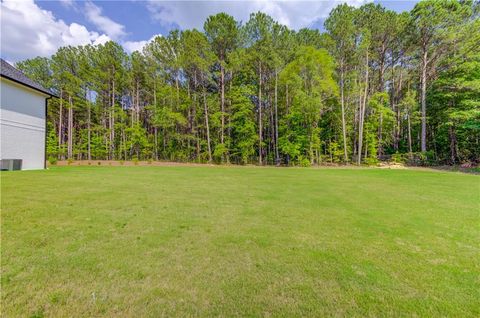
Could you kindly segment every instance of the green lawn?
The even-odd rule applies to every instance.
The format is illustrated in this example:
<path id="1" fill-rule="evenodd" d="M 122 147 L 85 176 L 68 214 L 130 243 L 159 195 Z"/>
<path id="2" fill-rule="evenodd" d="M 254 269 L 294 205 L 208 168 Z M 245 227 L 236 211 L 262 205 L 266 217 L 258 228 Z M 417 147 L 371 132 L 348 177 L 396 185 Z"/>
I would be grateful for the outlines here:
<path id="1" fill-rule="evenodd" d="M 373 316 L 427 316 L 480 317 L 480 176 L 422 170 L 270 168 L 236 167 L 86 167 L 55 167 L 47 171 L 6 172 L 1 175 L 2 236 L 1 247 L 2 317 L 76 317 L 241 316 Z"/>

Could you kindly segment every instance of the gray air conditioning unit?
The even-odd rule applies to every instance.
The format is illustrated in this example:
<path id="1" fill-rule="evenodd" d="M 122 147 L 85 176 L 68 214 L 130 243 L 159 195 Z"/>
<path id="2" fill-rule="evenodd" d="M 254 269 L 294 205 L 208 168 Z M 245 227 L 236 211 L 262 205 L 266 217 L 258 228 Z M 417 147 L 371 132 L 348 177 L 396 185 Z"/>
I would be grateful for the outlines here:
<path id="1" fill-rule="evenodd" d="M 1 169 L 2 171 L 6 171 L 21 170 L 22 168 L 22 159 L 1 159 Z"/>

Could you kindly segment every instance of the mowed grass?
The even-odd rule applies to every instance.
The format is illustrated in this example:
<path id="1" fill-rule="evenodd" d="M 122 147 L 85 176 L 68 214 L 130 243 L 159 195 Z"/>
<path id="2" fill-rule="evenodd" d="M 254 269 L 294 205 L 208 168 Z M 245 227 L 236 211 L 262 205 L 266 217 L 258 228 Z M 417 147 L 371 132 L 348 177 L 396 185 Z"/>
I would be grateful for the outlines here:
<path id="1" fill-rule="evenodd" d="M 248 316 L 252 317 L 347 316 L 424 316 L 479 317 L 480 311 L 480 176 L 420 170 L 256 168 L 240 167 L 87 167 L 54 167 L 47 171 L 6 172 L 1 174 L 2 224 L 1 250 L 2 314 L 6 317 L 71 317 Z"/>

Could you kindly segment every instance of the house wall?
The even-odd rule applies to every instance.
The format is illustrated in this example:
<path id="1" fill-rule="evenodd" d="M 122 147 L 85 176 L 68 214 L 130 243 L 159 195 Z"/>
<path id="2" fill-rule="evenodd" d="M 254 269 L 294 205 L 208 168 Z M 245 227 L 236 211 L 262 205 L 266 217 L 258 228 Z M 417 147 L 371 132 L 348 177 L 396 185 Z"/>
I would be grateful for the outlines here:
<path id="1" fill-rule="evenodd" d="M 29 88 L 1 77 L 0 82 L 0 159 L 22 159 L 22 169 L 44 169 L 45 147 L 45 100 L 48 96 Z"/>

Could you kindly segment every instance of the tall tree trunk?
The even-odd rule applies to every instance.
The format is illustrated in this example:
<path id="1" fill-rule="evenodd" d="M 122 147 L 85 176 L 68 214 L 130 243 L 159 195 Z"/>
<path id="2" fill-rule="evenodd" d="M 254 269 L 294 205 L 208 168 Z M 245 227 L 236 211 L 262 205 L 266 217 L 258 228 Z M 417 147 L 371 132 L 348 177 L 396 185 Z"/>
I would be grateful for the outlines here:
<path id="1" fill-rule="evenodd" d="M 108 114 L 108 133 L 107 152 L 107 159 L 111 159 L 111 150 L 112 136 L 111 132 L 112 122 L 111 100 L 111 85 L 110 83 L 107 101 L 108 104 L 111 104 L 106 107 L 106 111 Z"/>
<path id="2" fill-rule="evenodd" d="M 163 157 L 164 159 L 167 158 L 166 153 L 166 143 L 167 135 L 166 128 L 162 128 L 162 135 L 163 139 L 162 137 L 163 149 Z"/>
<path id="3" fill-rule="evenodd" d="M 68 122 L 68 140 L 67 153 L 68 159 L 71 159 L 73 155 L 73 104 L 71 94 L 69 97 Z"/>
<path id="4" fill-rule="evenodd" d="M 268 153 L 273 153 L 273 156 L 275 156 L 275 134 L 274 125 L 275 127 L 274 118 L 275 114 L 274 113 L 274 107 L 275 109 L 274 100 L 274 95 L 272 101 L 272 92 L 269 90 L 267 93 L 268 98 L 270 107 L 269 110 L 270 122 L 268 127 L 267 128 L 269 132 L 270 136 L 269 145 L 267 153 L 267 158 L 269 157 Z M 276 157 L 274 157 L 273 159 L 274 163 L 276 161 Z"/>
<path id="5" fill-rule="evenodd" d="M 343 60 L 341 63 L 341 77 L 340 81 L 341 95 L 341 106 L 342 126 L 343 143 L 344 151 L 344 162 L 348 162 L 347 153 L 347 145 L 346 132 L 345 113 L 345 109 L 344 88 L 344 71 Z"/>
<path id="6" fill-rule="evenodd" d="M 450 149 L 451 164 L 455 164 L 457 160 L 457 153 L 456 148 L 457 150 L 457 145 L 455 129 L 453 125 L 450 125 L 449 128 Z"/>
<path id="7" fill-rule="evenodd" d="M 155 150 L 154 152 L 155 160 L 158 160 L 158 129 L 155 125 L 154 130 L 154 144 Z"/>
<path id="8" fill-rule="evenodd" d="M 155 149 L 154 153 L 155 157 L 155 160 L 158 160 L 158 130 L 157 123 L 155 123 L 154 130 L 154 137 Z M 154 105 L 155 115 L 157 111 L 157 105 L 156 86 L 156 80 L 154 77 L 154 83 L 153 95 Z"/>
<path id="9" fill-rule="evenodd" d="M 114 128 L 115 122 L 115 81 L 113 78 L 112 82 L 111 103 L 111 109 L 110 114 L 111 112 L 110 131 L 110 159 L 114 160 L 115 158 L 114 154 L 115 150 L 114 139 L 115 141 L 115 130 Z"/>
<path id="10" fill-rule="evenodd" d="M 275 70 L 275 91 L 274 104 L 275 110 L 274 108 L 275 116 L 274 122 L 275 138 L 275 158 L 276 166 L 280 164 L 279 152 L 278 145 L 278 140 L 279 136 L 278 131 L 278 72 L 279 71 Z"/>
<path id="11" fill-rule="evenodd" d="M 359 107 L 356 107 L 355 109 L 353 121 L 353 137 L 352 141 L 353 141 L 352 161 L 356 161 L 357 150 L 358 144 L 357 135 L 359 119 L 360 109 L 361 102 L 359 102 Z M 360 96 L 359 99 L 360 101 Z"/>
<path id="12" fill-rule="evenodd" d="M 220 141 L 221 145 L 224 145 L 224 131 L 225 121 L 224 117 L 225 107 L 225 76 L 224 72 L 223 61 L 222 61 L 220 66 L 221 80 L 221 136 Z M 224 154 L 222 154 L 222 163 L 224 158 Z"/>
<path id="13" fill-rule="evenodd" d="M 126 139 L 125 128 L 123 128 L 122 131 L 122 136 L 124 145 L 123 149 L 124 147 L 124 159 L 127 160 L 127 150 Z"/>
<path id="14" fill-rule="evenodd" d="M 177 70 L 175 78 L 176 94 L 176 110 L 178 110 L 180 106 L 180 102 L 179 91 L 180 90 L 179 83 L 179 71 Z"/>
<path id="15" fill-rule="evenodd" d="M 366 65 L 365 74 L 365 84 L 363 96 L 363 100 L 361 101 L 360 106 L 361 110 L 360 111 L 359 130 L 358 151 L 357 164 L 361 164 L 361 157 L 362 151 L 363 137 L 364 119 L 365 115 L 366 103 L 368 91 L 368 86 L 369 68 L 368 63 L 369 59 L 368 55 L 368 51 L 367 49 L 365 67 Z"/>
<path id="16" fill-rule="evenodd" d="M 208 108 L 206 96 L 206 92 L 205 87 L 203 93 L 204 109 L 205 121 L 206 127 L 207 139 L 207 143 L 208 155 L 209 159 L 208 161 L 209 163 L 212 162 L 212 154 L 211 149 L 210 136 L 209 121 Z"/>
<path id="17" fill-rule="evenodd" d="M 232 141 L 231 137 L 232 129 L 231 121 L 231 117 L 230 115 L 226 118 L 228 118 L 227 127 L 227 132 L 228 140 Z M 230 70 L 229 92 L 232 92 L 233 86 L 233 72 L 234 71 Z M 232 106 L 232 98 L 230 98 L 228 103 L 229 107 L 226 111 L 227 114 L 231 114 Z M 230 152 L 228 148 L 226 150 L 226 160 L 227 164 L 230 164 Z"/>
<path id="18" fill-rule="evenodd" d="M 139 99 L 140 101 L 139 94 L 139 87 L 138 78 L 136 81 L 136 97 L 135 118 L 135 123 L 138 124 L 139 122 L 140 112 L 140 108 Z"/>
<path id="19" fill-rule="evenodd" d="M 384 114 L 380 113 L 379 120 L 378 141 L 378 157 L 380 158 L 383 154 L 383 144 L 382 146 L 383 139 L 382 133 L 383 119 L 383 115 Z"/>
<path id="20" fill-rule="evenodd" d="M 135 111 L 136 97 L 133 87 L 131 93 L 132 99 L 132 103 L 133 107 L 131 109 L 130 123 L 130 127 L 132 127 L 133 128 L 135 120 Z"/>
<path id="21" fill-rule="evenodd" d="M 411 128 L 411 123 L 410 114 L 407 114 L 407 118 L 408 132 L 408 141 L 409 153 L 412 153 L 412 145 Z"/>
<path id="22" fill-rule="evenodd" d="M 385 41 L 382 42 L 382 47 L 380 56 L 379 77 L 378 91 L 381 92 L 385 91 L 384 90 L 384 81 L 385 65 L 386 45 Z M 392 66 L 393 68 L 393 64 L 392 62 Z"/>
<path id="23" fill-rule="evenodd" d="M 63 144 L 63 91 L 61 88 L 60 93 L 60 97 L 59 116 L 58 135 L 58 147 L 60 158 L 61 159 L 65 158 L 62 150 Z"/>
<path id="24" fill-rule="evenodd" d="M 398 152 L 400 139 L 401 123 L 401 113 L 399 105 L 400 99 L 400 95 L 402 90 L 403 76 L 402 68 L 400 68 L 400 76 L 398 88 L 397 92 L 394 96 L 393 101 L 395 106 L 396 112 L 396 122 L 394 132 L 394 150 Z"/>
<path id="25" fill-rule="evenodd" d="M 87 102 L 87 139 L 88 137 L 87 144 L 87 152 L 88 150 L 87 156 L 88 160 L 91 160 L 91 109 L 90 98 Z M 90 95 L 90 90 L 88 94 Z"/>
<path id="26" fill-rule="evenodd" d="M 258 118 L 259 134 L 259 165 L 262 165 L 262 68 L 260 63 L 259 68 L 259 83 L 258 100 L 259 114 Z"/>
<path id="27" fill-rule="evenodd" d="M 421 151 L 425 153 L 426 149 L 426 98 L 427 76 L 428 51 L 425 48 L 422 59 L 422 64 L 421 87 Z"/>
<path id="28" fill-rule="evenodd" d="M 192 110 L 191 113 L 191 132 L 194 137 L 196 140 L 196 144 L 198 145 L 198 141 L 197 132 L 195 125 L 196 112 L 197 106 L 197 90 L 196 92 L 197 86 L 196 73 L 195 71 L 194 78 L 194 84 L 192 92 L 193 96 Z M 198 158 L 198 147 L 197 148 L 197 154 L 193 156 Z M 190 95 L 190 91 L 189 89 L 189 93 Z"/>
<path id="29" fill-rule="evenodd" d="M 360 89 L 359 100 L 359 104 L 358 125 L 358 135 L 357 156 L 357 164 L 360 165 L 361 161 L 362 152 L 363 138 L 363 117 L 364 113 L 362 93 Z"/>
<path id="30" fill-rule="evenodd" d="M 365 140 L 365 149 L 364 156 L 364 160 L 366 160 L 368 156 L 368 140 L 369 139 Z M 367 131 L 368 133 L 368 128 Z"/>
<path id="31" fill-rule="evenodd" d="M 353 122 L 353 128 L 352 149 L 353 147 L 352 156 L 352 162 L 356 162 L 357 160 L 358 148 L 357 150 L 358 144 L 358 135 L 357 137 L 358 131 L 361 106 L 361 88 L 359 92 L 358 103 L 358 107 L 355 107 Z M 354 87 L 358 86 L 359 79 L 355 77 L 355 83 Z M 355 72 L 357 71 L 357 67 L 355 65 Z M 354 97 L 351 98 L 354 99 Z"/>

